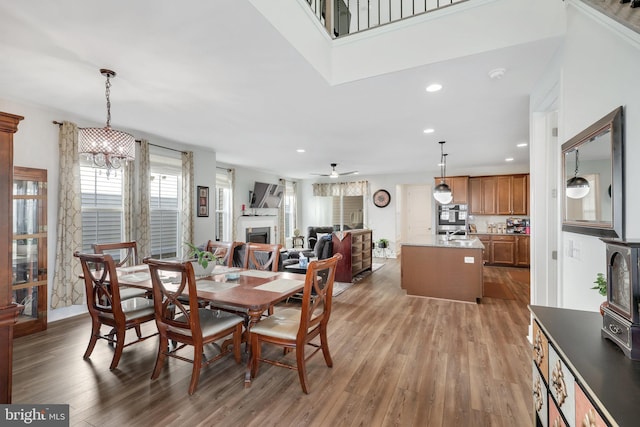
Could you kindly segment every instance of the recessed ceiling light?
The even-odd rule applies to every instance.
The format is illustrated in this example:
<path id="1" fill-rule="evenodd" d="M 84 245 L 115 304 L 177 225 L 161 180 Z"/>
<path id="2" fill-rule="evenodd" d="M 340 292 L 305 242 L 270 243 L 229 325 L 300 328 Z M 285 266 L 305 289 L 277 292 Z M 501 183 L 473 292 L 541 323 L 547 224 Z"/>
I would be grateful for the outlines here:
<path id="1" fill-rule="evenodd" d="M 303 149 L 297 149 L 296 151 L 299 153 L 303 153 L 307 150 Z"/>
<path id="2" fill-rule="evenodd" d="M 434 133 L 434 129 L 432 128 L 427 128 L 426 130 L 425 128 L 423 132 L 426 134 L 429 134 Z"/>
<path id="3" fill-rule="evenodd" d="M 505 159 L 506 162 L 510 162 L 514 160 L 514 158 L 510 157 Z"/>
<path id="4" fill-rule="evenodd" d="M 506 68 L 498 68 L 491 70 L 488 74 L 491 79 L 498 80 L 503 78 L 506 72 Z"/>
<path id="5" fill-rule="evenodd" d="M 426 91 L 429 92 L 436 92 L 442 89 L 442 85 L 437 83 L 433 83 L 426 87 Z"/>
<path id="6" fill-rule="evenodd" d="M 517 147 L 524 147 L 528 146 L 528 143 L 521 143 L 517 144 Z"/>

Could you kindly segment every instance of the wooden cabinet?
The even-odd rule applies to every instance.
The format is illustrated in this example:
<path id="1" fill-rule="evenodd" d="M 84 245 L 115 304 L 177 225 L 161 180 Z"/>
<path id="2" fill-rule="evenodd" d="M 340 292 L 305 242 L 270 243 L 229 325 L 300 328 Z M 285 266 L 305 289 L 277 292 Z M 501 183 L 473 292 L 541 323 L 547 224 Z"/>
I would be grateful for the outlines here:
<path id="1" fill-rule="evenodd" d="M 516 240 L 516 244 L 515 265 L 521 267 L 528 267 L 530 264 L 530 239 L 529 235 L 515 235 Z"/>
<path id="2" fill-rule="evenodd" d="M 446 177 L 444 181 L 449 186 L 452 191 L 452 204 L 468 204 L 469 202 L 468 194 L 469 190 L 469 176 L 456 176 L 454 177 Z M 441 184 L 441 178 L 437 177 L 435 179 L 435 185 Z"/>
<path id="3" fill-rule="evenodd" d="M 18 337 L 45 330 L 47 326 L 47 171 L 42 169 L 25 168 L 15 166 L 14 171 L 14 192 L 13 196 L 14 218 L 14 227 L 12 261 L 12 301 L 23 306 L 14 329 L 14 336 Z"/>
<path id="4" fill-rule="evenodd" d="M 528 200 L 529 196 L 528 185 L 528 174 L 519 174 L 517 175 L 505 175 L 474 177 L 469 178 L 469 210 L 471 214 L 486 215 L 528 215 Z"/>
<path id="5" fill-rule="evenodd" d="M 342 232 L 338 231 L 333 233 L 332 237 L 333 249 L 333 254 L 340 253 L 343 257 L 337 265 L 335 280 L 339 282 L 351 282 L 354 276 L 364 271 L 372 269 L 372 230 L 362 230 L 350 230 Z"/>
<path id="6" fill-rule="evenodd" d="M 469 178 L 469 191 L 470 195 L 469 200 L 469 210 L 471 214 L 490 215 L 495 215 L 497 212 L 496 200 L 497 182 L 496 177 L 492 176 L 488 176 L 486 177 L 475 177 Z"/>
<path id="7" fill-rule="evenodd" d="M 478 239 L 482 242 L 484 246 L 483 255 L 483 263 L 486 264 L 490 264 L 491 262 L 491 237 L 487 235 L 477 235 Z"/>
<path id="8" fill-rule="evenodd" d="M 526 215 L 528 211 L 528 175 L 523 174 L 521 175 L 506 175 L 496 176 L 496 204 L 497 214 L 502 215 Z"/>
<path id="9" fill-rule="evenodd" d="M 482 242 L 485 247 L 483 254 L 483 260 L 485 264 L 490 265 L 526 267 L 530 265 L 529 249 L 530 235 L 502 234 L 477 234 L 476 236 Z"/>
<path id="10" fill-rule="evenodd" d="M 511 266 L 515 265 L 515 236 L 511 235 L 493 235 L 491 238 L 491 249 L 492 253 L 491 264 L 498 265 L 506 265 Z"/>
<path id="11" fill-rule="evenodd" d="M 536 419 L 534 425 L 543 426 L 588 426 L 637 425 L 637 397 L 640 392 L 640 373 L 619 350 L 601 338 L 602 319 L 599 313 L 537 306 L 530 306 L 533 315 L 532 396 Z"/>

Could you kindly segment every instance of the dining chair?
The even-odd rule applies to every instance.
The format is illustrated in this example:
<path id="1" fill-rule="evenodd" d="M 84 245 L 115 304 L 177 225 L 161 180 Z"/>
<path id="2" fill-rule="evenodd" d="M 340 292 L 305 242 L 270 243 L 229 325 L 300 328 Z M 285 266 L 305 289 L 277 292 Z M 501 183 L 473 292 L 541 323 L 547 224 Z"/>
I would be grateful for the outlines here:
<path id="1" fill-rule="evenodd" d="M 332 367 L 333 363 L 329 350 L 327 339 L 327 327 L 331 312 L 332 302 L 332 295 L 336 266 L 342 255 L 336 254 L 330 258 L 310 262 L 306 274 L 301 307 L 297 308 L 290 307 L 278 310 L 272 315 L 261 320 L 250 329 L 251 355 L 251 374 L 252 378 L 257 376 L 260 361 L 298 371 L 299 379 L 304 393 L 309 393 L 309 389 L 306 370 L 306 361 L 321 349 L 328 367 Z M 284 347 L 286 353 L 293 349 L 296 353 L 295 364 L 277 360 L 262 358 L 262 342 Z M 311 354 L 305 356 L 305 346 L 310 346 L 314 348 Z M 310 341 L 319 336 L 320 344 Z"/>
<path id="2" fill-rule="evenodd" d="M 227 312 L 198 307 L 198 300 L 195 276 L 191 262 L 179 262 L 163 261 L 147 258 L 143 262 L 148 264 L 151 276 L 156 322 L 160 336 L 156 362 L 151 379 L 157 379 L 165 363 L 166 356 L 173 357 L 193 364 L 191 380 L 188 391 L 189 395 L 193 394 L 197 388 L 201 368 L 219 359 L 230 352 L 227 346 L 219 347 L 219 352 L 214 358 L 204 358 L 204 346 L 231 335 L 233 351 L 236 362 L 240 364 L 242 328 L 243 318 Z M 186 346 L 193 346 L 193 358 L 189 359 L 177 353 Z M 164 277 L 172 277 L 171 286 L 166 286 L 160 278 Z M 187 292 L 189 301 L 186 305 L 179 297 Z M 169 347 L 169 341 L 181 344 Z"/>
<path id="3" fill-rule="evenodd" d="M 137 242 L 133 241 L 127 242 L 105 243 L 96 243 L 92 244 L 93 249 L 95 254 L 110 254 L 114 259 L 116 268 L 128 266 L 134 266 L 138 264 Z M 120 296 L 121 300 L 137 297 L 150 297 L 150 294 L 146 290 L 131 287 L 121 286 L 120 289 Z"/>
<path id="4" fill-rule="evenodd" d="M 93 351 L 98 339 L 104 339 L 116 347 L 110 367 L 111 371 L 117 367 L 124 348 L 158 334 L 157 332 L 143 337 L 140 326 L 144 323 L 154 320 L 155 316 L 152 299 L 138 297 L 134 297 L 123 300 L 120 294 L 120 288 L 113 258 L 108 254 L 86 254 L 76 251 L 73 255 L 79 259 L 82 266 L 88 310 L 92 321 L 91 337 L 83 358 L 89 358 Z M 136 330 L 137 340 L 125 344 L 126 331 L 133 328 Z M 101 325 L 112 326 L 111 331 L 107 334 L 101 334 Z"/>
<path id="5" fill-rule="evenodd" d="M 245 247 L 244 268 L 248 269 L 278 271 L 281 245 L 277 244 L 251 243 L 247 243 Z"/>
<path id="6" fill-rule="evenodd" d="M 219 263 L 228 267 L 233 267 L 234 253 L 237 247 L 244 243 L 238 242 L 225 242 L 209 240 L 206 246 L 206 250 L 212 253 L 219 258 L 220 262 Z"/>

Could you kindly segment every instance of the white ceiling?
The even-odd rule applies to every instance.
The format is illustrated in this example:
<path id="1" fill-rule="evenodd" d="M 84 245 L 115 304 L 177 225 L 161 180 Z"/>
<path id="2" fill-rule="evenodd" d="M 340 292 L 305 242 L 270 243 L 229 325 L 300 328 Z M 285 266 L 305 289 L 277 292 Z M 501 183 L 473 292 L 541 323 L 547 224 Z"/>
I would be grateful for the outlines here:
<path id="1" fill-rule="evenodd" d="M 438 141 L 447 140 L 448 170 L 459 173 L 474 168 L 502 166 L 507 156 L 528 168 L 528 148 L 518 149 L 515 144 L 529 141 L 529 92 L 560 44 L 559 38 L 549 38 L 339 84 L 333 86 L 246 0 L 229 0 L 178 2 L 171 0 L 116 0 L 107 2 L 67 0 L 0 1 L 0 98 L 66 111 L 87 121 L 79 126 L 105 122 L 104 78 L 99 74 L 99 68 L 110 68 L 118 73 L 111 87 L 112 127 L 141 132 L 215 150 L 218 161 L 266 171 L 292 178 L 311 178 L 310 172 L 329 173 L 331 161 L 338 163 L 338 171 L 357 170 L 366 175 L 435 171 L 440 157 Z M 428 94 L 423 88 L 432 81 L 439 81 L 446 87 L 440 93 Z M 498 66 L 507 69 L 503 79 L 492 80 L 487 73 Z M 437 130 L 429 136 L 422 131 L 429 126 Z M 307 153 L 296 153 L 296 148 L 305 148 Z M 451 35 L 443 34 L 442 43 Z"/>

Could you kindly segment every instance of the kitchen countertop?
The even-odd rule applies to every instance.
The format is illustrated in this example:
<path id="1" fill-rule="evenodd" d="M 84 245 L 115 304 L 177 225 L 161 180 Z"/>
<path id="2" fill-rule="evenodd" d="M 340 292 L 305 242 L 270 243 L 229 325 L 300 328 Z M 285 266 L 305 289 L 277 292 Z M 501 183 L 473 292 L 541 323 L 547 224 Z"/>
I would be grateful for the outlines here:
<path id="1" fill-rule="evenodd" d="M 480 249 L 484 249 L 484 244 L 477 238 L 472 236 L 468 237 L 460 236 L 451 236 L 451 239 L 448 241 L 443 238 L 443 236 L 432 235 L 430 236 L 426 236 L 419 239 L 411 240 L 401 243 L 401 245 L 416 246 L 423 246 L 436 247 L 449 248 Z"/>

